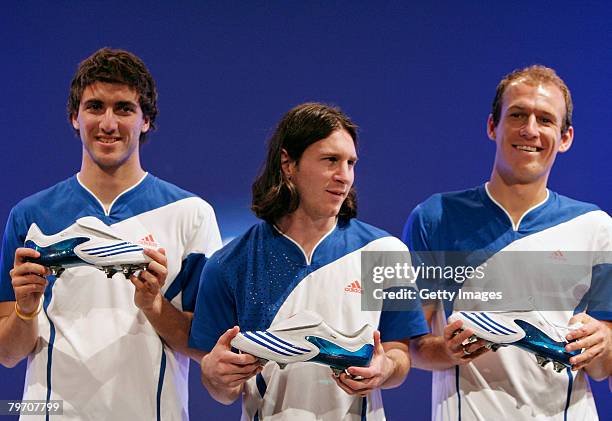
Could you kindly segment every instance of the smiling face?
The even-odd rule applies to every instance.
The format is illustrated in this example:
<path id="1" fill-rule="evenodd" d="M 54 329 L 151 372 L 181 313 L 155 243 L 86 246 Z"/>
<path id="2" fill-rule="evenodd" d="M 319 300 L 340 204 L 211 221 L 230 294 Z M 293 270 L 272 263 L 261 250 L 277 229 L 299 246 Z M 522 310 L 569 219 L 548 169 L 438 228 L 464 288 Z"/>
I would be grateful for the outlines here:
<path id="1" fill-rule="evenodd" d="M 565 133 L 560 133 L 566 113 L 564 96 L 557 86 L 550 84 L 532 84 L 520 79 L 509 84 L 504 92 L 499 123 L 496 127 L 490 114 L 487 124 L 488 137 L 497 143 L 494 170 L 494 174 L 500 177 L 506 185 L 541 183 L 545 185 L 558 152 L 565 152 L 570 148 L 573 138 L 573 128 L 569 127 Z"/>
<path id="2" fill-rule="evenodd" d="M 312 144 L 306 148 L 298 161 L 291 160 L 284 151 L 282 158 L 284 174 L 295 184 L 299 197 L 299 205 L 295 213 L 299 213 L 313 220 L 318 220 L 324 218 L 336 218 L 354 182 L 354 166 L 357 160 L 357 155 L 353 139 L 346 130 L 334 130 L 329 136 Z"/>
<path id="3" fill-rule="evenodd" d="M 140 169 L 140 164 L 138 148 L 140 135 L 148 130 L 150 126 L 148 118 L 144 117 L 140 107 L 138 93 L 128 85 L 102 82 L 95 82 L 84 89 L 79 105 L 78 114 L 72 116 L 72 123 L 74 128 L 79 131 L 83 146 L 83 170 L 95 165 L 106 171 L 112 171 L 124 166 Z"/>

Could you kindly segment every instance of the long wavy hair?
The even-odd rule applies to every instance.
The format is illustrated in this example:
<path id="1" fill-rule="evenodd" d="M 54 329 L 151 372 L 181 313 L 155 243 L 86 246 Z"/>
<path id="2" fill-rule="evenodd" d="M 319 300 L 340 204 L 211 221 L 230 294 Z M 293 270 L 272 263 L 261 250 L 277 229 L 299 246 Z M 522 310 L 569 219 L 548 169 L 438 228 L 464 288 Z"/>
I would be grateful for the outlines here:
<path id="1" fill-rule="evenodd" d="M 267 159 L 259 175 L 252 186 L 252 203 L 251 208 L 256 216 L 271 223 L 275 223 L 282 217 L 293 212 L 299 207 L 300 199 L 295 184 L 282 172 L 281 159 L 281 154 L 284 149 L 291 159 L 298 162 L 306 148 L 312 144 L 327 137 L 336 130 L 342 129 L 348 131 L 357 149 L 357 126 L 339 108 L 321 103 L 305 103 L 295 107 L 283 116 L 268 143 Z M 357 202 L 355 190 L 352 186 L 339 211 L 338 217 L 347 220 L 356 216 L 357 212 Z"/>

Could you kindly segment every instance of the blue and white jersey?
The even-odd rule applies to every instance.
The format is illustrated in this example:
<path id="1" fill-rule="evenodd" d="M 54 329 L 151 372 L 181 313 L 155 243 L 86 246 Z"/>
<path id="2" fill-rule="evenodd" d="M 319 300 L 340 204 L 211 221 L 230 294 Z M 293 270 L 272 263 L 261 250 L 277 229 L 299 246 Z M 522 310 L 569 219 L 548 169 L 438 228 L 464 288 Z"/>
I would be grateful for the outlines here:
<path id="1" fill-rule="evenodd" d="M 488 259 L 499 256 L 501 252 L 522 251 L 537 252 L 546 259 L 564 259 L 571 253 L 580 251 L 582 256 L 612 251 L 612 219 L 594 205 L 576 201 L 549 191 L 545 200 L 527 211 L 516 225 L 502 206 L 493 199 L 485 185 L 468 190 L 434 195 L 414 209 L 407 222 L 403 237 L 416 260 L 419 251 L 439 251 L 443 253 L 424 254 L 424 258 L 438 260 L 424 263 L 440 267 L 450 264 L 447 260 L 455 252 L 478 252 L 470 255 Z M 543 368 L 536 364 L 535 356 L 511 345 L 483 355 L 467 365 L 433 372 L 432 420 L 486 421 L 501 416 L 513 420 L 577 420 L 592 421 L 598 419 L 594 402 L 584 370 L 573 372 L 569 369 L 561 373 L 554 372 L 550 366 Z M 570 318 L 577 312 L 584 311 L 600 319 L 612 319 L 610 310 L 612 271 L 612 261 L 587 261 L 588 270 L 585 278 L 575 279 L 576 285 L 564 284 L 565 294 L 558 295 L 565 301 L 556 308 L 548 308 L 540 313 L 553 323 L 567 327 Z M 432 324 L 432 334 L 440 336 L 457 301 L 447 301 L 445 306 L 439 300 Z M 532 294 L 512 282 L 513 277 L 509 274 L 499 282 L 506 282 L 506 290 L 518 296 Z M 599 297 L 599 303 L 607 303 L 602 309 L 589 304 L 589 289 L 608 294 L 607 302 Z M 556 288 L 557 275 L 543 273 L 538 276 L 538 281 Z M 510 271 L 527 273 L 534 268 L 516 267 Z M 457 288 L 457 282 L 450 280 L 445 283 L 452 288 Z M 470 287 L 467 280 L 462 288 Z"/>
<path id="2" fill-rule="evenodd" d="M 355 332 L 366 324 L 380 330 L 382 342 L 411 338 L 428 332 L 419 302 L 415 302 L 415 311 L 399 312 L 361 311 L 361 251 L 407 251 L 405 245 L 398 239 L 374 227 L 353 219 L 347 222 L 340 222 L 314 247 L 310 260 L 300 246 L 269 223 L 263 222 L 254 226 L 214 255 L 208 262 L 202 275 L 190 338 L 190 346 L 209 352 L 227 329 L 237 325 L 244 331 L 263 330 L 303 310 L 310 310 L 321 315 L 327 324 L 343 332 Z M 262 372 L 244 385 L 242 420 L 273 419 L 328 420 L 383 420 L 384 414 L 380 391 L 373 392 L 367 399 L 348 395 L 332 381 L 329 367 L 311 363 L 293 363 L 282 370 L 274 363 L 268 363 Z"/>
<path id="3" fill-rule="evenodd" d="M 23 399 L 63 400 L 63 420 L 188 420 L 187 393 L 188 358 L 172 351 L 164 344 L 145 316 L 134 304 L 134 286 L 119 272 L 109 279 L 97 268 L 81 266 L 67 269 L 59 278 L 50 277 L 44 296 L 44 311 L 38 318 L 40 336 L 35 349 L 29 357 Z M 169 274 L 163 289 L 164 296 L 180 311 L 193 311 L 202 267 L 209 256 L 221 246 L 220 236 L 212 206 L 201 199 L 151 175 L 146 175 L 135 185 L 118 196 L 107 211 L 94 195 L 80 183 L 77 175 L 21 201 L 11 211 L 4 235 L 0 279 L 0 301 L 15 301 L 9 273 L 13 265 L 15 249 L 23 246 L 26 234 L 31 224 L 35 222 L 46 235 L 60 232 L 82 217 L 94 216 L 109 225 L 126 240 L 155 248 L 162 247 L 166 250 Z"/>

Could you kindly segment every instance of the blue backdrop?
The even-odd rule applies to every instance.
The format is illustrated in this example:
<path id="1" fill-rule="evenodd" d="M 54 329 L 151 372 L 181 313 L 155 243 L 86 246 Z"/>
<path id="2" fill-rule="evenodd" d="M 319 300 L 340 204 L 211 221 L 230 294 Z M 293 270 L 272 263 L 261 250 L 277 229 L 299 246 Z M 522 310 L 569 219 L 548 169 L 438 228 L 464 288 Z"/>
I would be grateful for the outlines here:
<path id="1" fill-rule="evenodd" d="M 205 197 L 215 208 L 224 238 L 234 237 L 256 220 L 249 212 L 250 186 L 263 158 L 265 141 L 282 114 L 297 103 L 313 100 L 339 104 L 361 127 L 360 161 L 357 170 L 360 218 L 399 236 L 408 211 L 432 193 L 469 187 L 483 182 L 490 173 L 495 144 L 486 138 L 485 124 L 497 81 L 512 69 L 539 62 L 555 68 L 573 90 L 575 141 L 570 153 L 559 155 L 549 187 L 571 197 L 596 203 L 608 212 L 612 212 L 611 130 L 612 10 L 606 2 L 481 2 L 477 1 L 407 2 L 231 2 L 182 1 L 170 6 L 164 2 L 92 1 L 85 2 L 6 1 L 0 7 L 0 132 L 1 182 L 0 221 L 5 221 L 12 206 L 20 199 L 74 174 L 80 166 L 81 149 L 64 112 L 70 80 L 78 62 L 103 45 L 128 49 L 142 57 L 158 82 L 160 112 L 157 131 L 142 151 L 145 170 Z M 415 369 L 401 388 L 384 393 L 389 419 L 426 420 L 430 412 L 430 375 Z M 199 385 L 197 366 L 192 368 L 191 403 L 194 419 L 238 418 L 239 406 L 224 407 L 211 400 Z M 24 365 L 12 370 L 0 368 L 0 400 L 21 397 Z M 602 420 L 611 415 L 612 405 L 606 383 L 593 385 Z"/>

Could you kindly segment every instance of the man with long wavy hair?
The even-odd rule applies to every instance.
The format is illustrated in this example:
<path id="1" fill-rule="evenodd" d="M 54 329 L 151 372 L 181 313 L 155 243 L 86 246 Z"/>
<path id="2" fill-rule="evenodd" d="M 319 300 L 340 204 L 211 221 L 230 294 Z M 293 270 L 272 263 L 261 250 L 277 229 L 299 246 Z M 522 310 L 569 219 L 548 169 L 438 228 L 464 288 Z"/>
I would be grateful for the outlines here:
<path id="1" fill-rule="evenodd" d="M 427 331 L 421 311 L 361 311 L 361 287 L 355 287 L 360 281 L 360 251 L 407 251 L 401 241 L 378 229 L 356 220 L 356 195 L 353 186 L 357 156 L 357 128 L 346 115 L 336 108 L 316 103 L 307 103 L 294 108 L 283 117 L 269 142 L 267 158 L 261 174 L 253 184 L 253 211 L 263 220 L 213 256 L 203 272 L 189 344 L 204 351 L 202 362 L 202 382 L 211 395 L 221 403 L 230 403 L 243 394 L 243 419 L 355 420 L 365 416 L 369 419 L 385 419 L 379 388 L 392 388 L 402 383 L 410 367 L 408 344 L 411 337 L 422 335 Z M 373 335 L 374 353 L 369 367 L 350 367 L 336 379 L 324 365 L 304 363 L 290 364 L 282 370 L 272 362 L 262 367 L 253 355 L 232 353 L 229 343 L 240 331 L 263 330 L 305 309 L 318 313 L 327 324 L 345 332 L 353 332 L 366 323 L 378 329 Z"/>

